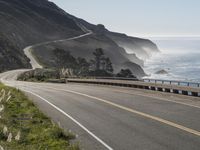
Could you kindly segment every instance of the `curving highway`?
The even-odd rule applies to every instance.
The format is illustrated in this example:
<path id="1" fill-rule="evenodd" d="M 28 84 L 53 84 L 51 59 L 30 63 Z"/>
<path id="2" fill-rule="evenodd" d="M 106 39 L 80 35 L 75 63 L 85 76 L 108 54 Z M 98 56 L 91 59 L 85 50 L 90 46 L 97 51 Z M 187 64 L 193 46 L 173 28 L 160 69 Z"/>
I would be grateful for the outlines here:
<path id="1" fill-rule="evenodd" d="M 23 50 L 26 56 L 30 59 L 30 63 L 32 67 L 32 69 L 41 68 L 43 68 L 42 65 L 40 65 L 32 54 L 31 50 L 35 48 L 36 47 L 49 44 L 52 43 L 56 43 L 61 42 L 74 40 L 88 36 L 92 34 L 93 34 L 93 32 L 89 30 L 87 30 L 88 32 L 82 35 L 70 38 L 59 40 L 45 42 L 41 43 L 26 47 L 27 48 L 23 48 L 25 49 Z"/>
<path id="2" fill-rule="evenodd" d="M 200 100 L 199 98 L 148 91 L 144 91 L 139 89 L 135 89 L 115 87 L 80 84 L 64 84 L 36 83 L 15 81 L 16 75 L 25 70 L 19 70 L 17 71 L 12 71 L 1 74 L 0 77 L 1 81 L 7 85 L 15 87 L 25 91 L 28 96 L 39 106 L 39 108 L 56 122 L 59 122 L 63 128 L 68 129 L 77 134 L 77 139 L 83 149 L 92 150 L 96 149 L 99 150 L 109 149 L 122 150 L 175 150 L 199 150 L 200 144 Z"/>
<path id="3" fill-rule="evenodd" d="M 0 74 L 0 81 L 9 86 L 15 87 L 25 92 L 43 112 L 49 116 L 63 128 L 71 131 L 77 135 L 77 139 L 80 143 L 81 149 L 90 150 L 200 150 L 200 98 L 191 97 L 166 93 L 136 89 L 118 87 L 82 84 L 74 84 L 70 83 L 64 84 L 36 83 L 16 81 L 17 76 L 28 69 L 10 71 Z M 31 48 L 44 44 L 47 44 L 51 42 L 46 42 L 25 48 L 24 52 L 30 59 L 33 69 L 42 67 L 34 58 L 31 54 Z M 92 31 L 83 35 L 65 40 L 73 40 L 92 34 Z M 55 42 L 62 42 L 64 40 L 52 41 Z"/>

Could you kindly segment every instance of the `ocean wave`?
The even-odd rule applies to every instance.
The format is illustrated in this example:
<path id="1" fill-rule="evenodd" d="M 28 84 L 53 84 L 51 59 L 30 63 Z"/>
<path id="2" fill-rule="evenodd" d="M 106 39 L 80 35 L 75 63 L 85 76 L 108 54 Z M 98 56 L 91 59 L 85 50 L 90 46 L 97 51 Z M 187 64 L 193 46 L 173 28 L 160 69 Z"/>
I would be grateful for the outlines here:
<path id="1" fill-rule="evenodd" d="M 200 54 L 200 41 L 198 44 L 193 41 L 191 42 L 196 44 L 192 45 L 192 44 L 186 46 L 187 50 L 186 49 L 182 49 L 182 51 L 178 50 L 173 50 L 173 52 L 171 52 L 174 48 L 172 45 L 171 49 L 165 51 L 161 53 L 156 54 L 146 61 L 144 65 L 144 69 L 147 74 L 149 74 L 148 78 L 160 79 L 177 80 L 191 81 L 200 82 L 200 77 L 199 79 L 200 73 L 200 58 L 199 60 Z M 169 73 L 164 75 L 162 74 L 154 74 L 158 71 L 163 69 L 167 71 Z M 164 45 L 159 45 L 161 49 L 167 49 L 161 46 L 163 46 Z M 198 49 L 198 51 L 194 51 L 194 49 Z M 191 47 L 191 52 L 188 47 Z M 180 40 L 179 42 L 176 44 L 180 44 Z M 173 45 L 175 45 L 174 42 L 173 40 Z M 166 44 L 165 42 L 165 46 L 168 42 L 168 40 Z M 170 48 L 170 46 L 167 47 Z"/>

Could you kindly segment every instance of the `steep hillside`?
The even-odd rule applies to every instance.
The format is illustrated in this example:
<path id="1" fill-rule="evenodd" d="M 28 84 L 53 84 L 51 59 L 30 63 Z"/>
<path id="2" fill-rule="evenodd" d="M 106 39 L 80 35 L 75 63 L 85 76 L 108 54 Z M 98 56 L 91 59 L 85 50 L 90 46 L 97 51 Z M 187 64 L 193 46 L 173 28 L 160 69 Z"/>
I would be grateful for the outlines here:
<path id="1" fill-rule="evenodd" d="M 54 43 L 37 47 L 34 49 L 33 54 L 37 57 L 41 64 L 45 65 L 46 67 L 55 66 L 55 61 L 53 51 L 55 48 L 59 48 L 64 49 L 67 51 L 70 51 L 73 56 L 78 57 L 83 57 L 87 59 L 88 61 L 92 59 L 94 59 L 93 53 L 96 48 L 102 48 L 104 51 L 106 56 L 108 56 L 113 64 L 114 70 L 115 73 L 119 72 L 122 68 L 130 68 L 134 74 L 134 75 L 139 76 L 144 76 L 145 74 L 141 67 L 137 64 L 132 62 L 127 58 L 125 54 L 126 54 L 124 49 L 119 47 L 117 44 L 104 35 L 100 35 L 92 34 L 94 35 L 86 36 L 86 37 L 70 41 L 67 41 L 58 43 Z"/>
<path id="2" fill-rule="evenodd" d="M 28 61 L 28 59 L 27 59 L 22 51 L 4 35 L 5 34 L 0 33 L 0 72 L 2 71 L 19 68 L 29 68 L 31 67 L 29 63 L 27 63 Z"/>
<path id="3" fill-rule="evenodd" d="M 119 46 L 124 48 L 125 49 L 127 53 L 132 54 L 134 53 L 139 58 L 143 60 L 144 60 L 150 57 L 155 53 L 159 51 L 157 47 L 154 43 L 147 39 L 135 38 L 137 37 L 131 37 L 124 34 L 117 33 L 111 32 L 107 32 L 107 36 L 109 37 L 116 42 Z"/>
<path id="4" fill-rule="evenodd" d="M 1 59 L 2 63 L 1 66 L 7 66 L 0 68 L 0 71 L 11 69 L 29 67 L 29 61 L 23 53 L 22 49 L 27 46 L 48 41 L 52 41 L 61 39 L 65 39 L 81 35 L 90 30 L 94 33 L 90 37 L 86 37 L 72 41 L 64 41 L 55 45 L 54 43 L 37 47 L 35 53 L 42 61 L 47 60 L 45 63 L 49 65 L 49 58 L 54 59 L 50 52 L 52 48 L 54 47 L 64 47 L 64 49 L 69 50 L 76 56 L 83 56 L 88 59 L 91 59 L 91 51 L 100 47 L 104 48 L 106 52 L 112 60 L 117 72 L 121 68 L 125 68 L 129 67 L 134 73 L 136 75 L 143 76 L 144 72 L 139 65 L 143 66 L 143 61 L 137 57 L 141 55 L 145 57 L 149 56 L 151 52 L 158 50 L 155 44 L 148 40 L 130 37 L 123 34 L 115 33 L 109 31 L 102 25 L 93 25 L 83 20 L 73 16 L 67 13 L 58 7 L 53 3 L 46 0 L 0 0 L 0 30 L 6 38 L 8 42 L 16 48 L 9 49 L 3 45 L 5 44 L 0 43 L 0 53 L 7 55 L 8 59 Z M 11 53 L 16 55 L 6 54 L 6 51 L 12 51 Z M 128 55 L 127 51 L 132 53 Z M 51 49 L 48 49 L 49 46 Z"/>
<path id="5" fill-rule="evenodd" d="M 9 38 L 15 42 L 19 42 L 19 46 L 25 46 L 36 43 L 44 41 L 59 39 L 69 37 L 75 36 L 83 33 L 82 31 L 72 18 L 70 18 L 60 9 L 53 3 L 49 2 L 46 0 L 0 0 L 0 31 L 8 35 Z"/>
<path id="6" fill-rule="evenodd" d="M 99 34 L 103 34 L 107 36 L 115 42 L 121 47 L 125 49 L 128 54 L 134 54 L 139 58 L 143 60 L 150 57 L 153 53 L 159 52 L 159 50 L 155 43 L 147 39 L 145 39 L 134 37 L 128 36 L 125 34 L 114 32 L 107 30 L 104 25 L 100 24 L 98 25 L 94 25 L 89 23 L 82 19 L 77 18 L 73 16 L 70 17 L 73 17 L 78 22 L 82 24 L 86 27 L 94 32 Z M 130 60 L 134 62 L 136 60 L 131 58 Z"/>
<path id="7" fill-rule="evenodd" d="M 1 33 L 0 53 L 2 57 L 6 55 L 6 57 L 0 59 L 1 63 L 0 71 L 8 70 L 13 69 L 19 68 L 30 67 L 29 61 L 23 53 L 22 49 L 27 46 L 40 42 L 71 37 L 82 34 L 83 32 L 75 22 L 74 20 L 65 15 L 65 12 L 59 8 L 54 4 L 45 0 L 0 0 L 0 31 L 3 35 Z M 6 43 L 2 42 L 2 41 L 6 40 Z"/>

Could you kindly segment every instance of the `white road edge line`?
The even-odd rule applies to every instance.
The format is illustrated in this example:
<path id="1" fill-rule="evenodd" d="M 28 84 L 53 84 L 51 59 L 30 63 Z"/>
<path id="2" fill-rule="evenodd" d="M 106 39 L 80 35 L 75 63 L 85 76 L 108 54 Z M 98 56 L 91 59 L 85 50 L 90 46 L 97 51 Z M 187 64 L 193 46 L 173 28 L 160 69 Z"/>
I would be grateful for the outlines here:
<path id="1" fill-rule="evenodd" d="M 113 150 L 113 148 L 112 148 L 108 145 L 102 140 L 93 133 L 90 131 L 84 126 L 79 122 L 71 116 L 58 107 L 47 100 L 39 95 L 30 91 L 22 89 L 22 90 L 35 96 L 41 99 L 50 105 L 63 114 L 67 117 L 69 118 L 84 130 L 90 135 L 104 146 L 109 150 Z"/>

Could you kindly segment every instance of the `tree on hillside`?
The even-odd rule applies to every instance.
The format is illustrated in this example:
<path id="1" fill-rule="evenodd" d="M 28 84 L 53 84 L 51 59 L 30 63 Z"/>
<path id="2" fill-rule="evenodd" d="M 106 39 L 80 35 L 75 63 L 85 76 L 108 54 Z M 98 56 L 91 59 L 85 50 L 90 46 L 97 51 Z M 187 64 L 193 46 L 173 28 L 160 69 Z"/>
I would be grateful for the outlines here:
<path id="1" fill-rule="evenodd" d="M 106 76 L 113 76 L 113 68 L 111 60 L 107 57 L 105 57 L 102 47 L 97 49 L 93 52 L 94 58 L 94 59 L 89 62 L 84 58 L 79 57 L 77 58 L 73 57 L 69 51 L 66 51 L 62 49 L 56 48 L 53 52 L 55 57 L 54 59 L 55 63 L 55 67 L 59 70 L 60 74 L 60 77 L 71 76 L 71 75 L 82 76 Z"/>
<path id="2" fill-rule="evenodd" d="M 53 53 L 55 57 L 55 66 L 59 68 L 63 68 L 64 66 L 64 62 L 65 60 L 63 56 L 64 56 L 65 52 L 63 49 L 59 49 L 57 48 L 53 50 Z"/>
<path id="3" fill-rule="evenodd" d="M 100 70 L 101 65 L 102 61 L 104 58 L 104 53 L 102 48 L 99 48 L 94 51 L 96 52 L 93 52 L 93 54 L 95 57 L 95 71 Z"/>
<path id="4" fill-rule="evenodd" d="M 93 54 L 95 58 L 95 59 L 90 61 L 90 75 L 95 76 L 112 76 L 113 70 L 112 64 L 110 58 L 106 57 L 102 48 L 100 48 L 96 49 L 93 53 Z"/>
<path id="5" fill-rule="evenodd" d="M 112 63 L 109 58 L 105 58 L 105 70 L 110 73 L 113 73 L 114 69 L 113 68 Z"/>
<path id="6" fill-rule="evenodd" d="M 66 51 L 62 49 L 57 48 L 53 50 L 53 51 L 55 58 L 55 66 L 59 71 L 60 77 L 72 76 L 74 73 L 74 71 L 77 67 L 77 62 L 75 57 L 73 57 L 69 51 Z"/>
<path id="7" fill-rule="evenodd" d="M 136 78 L 136 76 L 134 76 L 130 69 L 121 69 L 121 71 L 115 76 L 119 77 L 130 78 Z"/>
<path id="8" fill-rule="evenodd" d="M 75 56 L 74 58 L 69 51 L 66 51 L 62 49 L 57 48 L 54 50 L 53 51 L 55 58 L 55 64 L 56 62 L 55 66 L 58 68 L 66 68 L 75 69 L 77 64 Z"/>
<path id="9" fill-rule="evenodd" d="M 82 76 L 88 75 L 89 71 L 89 70 L 90 65 L 85 58 L 78 57 L 77 60 L 77 74 L 80 75 L 84 75 Z"/>

